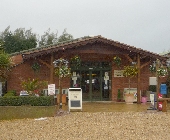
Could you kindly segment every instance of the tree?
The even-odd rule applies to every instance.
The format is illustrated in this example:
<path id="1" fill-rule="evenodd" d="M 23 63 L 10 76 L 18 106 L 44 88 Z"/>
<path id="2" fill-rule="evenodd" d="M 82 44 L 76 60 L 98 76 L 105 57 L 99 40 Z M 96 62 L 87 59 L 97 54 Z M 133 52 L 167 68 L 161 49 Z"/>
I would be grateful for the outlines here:
<path id="1" fill-rule="evenodd" d="M 0 36 L 0 40 L 3 41 L 4 45 L 5 52 L 7 53 L 11 53 L 18 52 L 23 50 L 27 50 L 33 48 L 35 48 L 37 44 L 37 41 L 36 34 L 32 33 L 32 29 L 26 30 L 24 29 L 26 28 L 19 28 L 14 31 L 15 32 L 10 31 L 10 26 L 9 26 L 2 32 L 1 32 Z"/>
<path id="2" fill-rule="evenodd" d="M 41 36 L 41 41 L 40 39 L 39 44 L 40 48 L 42 46 L 55 44 L 59 42 L 67 41 L 73 39 L 73 36 L 71 34 L 67 33 L 66 29 L 65 28 L 61 36 L 57 37 L 58 36 L 58 32 L 56 33 L 51 32 L 50 34 L 50 27 L 45 33 L 44 31 L 44 35 Z"/>
<path id="3" fill-rule="evenodd" d="M 11 60 L 9 55 L 4 52 L 3 48 L 3 44 L 4 43 L 0 42 L 0 80 L 1 82 L 6 80 L 8 75 L 8 73 L 10 70 L 11 64 Z"/>
<path id="4" fill-rule="evenodd" d="M 41 41 L 39 41 L 39 46 L 43 46 L 52 44 L 56 44 L 57 42 L 57 38 L 58 32 L 56 33 L 52 33 L 54 32 L 50 33 L 50 27 L 45 33 L 44 31 L 44 35 L 41 36 Z"/>
<path id="5" fill-rule="evenodd" d="M 58 39 L 58 42 L 61 42 L 71 40 L 73 39 L 73 36 L 72 35 L 67 33 L 66 29 L 65 28 L 62 34 Z"/>

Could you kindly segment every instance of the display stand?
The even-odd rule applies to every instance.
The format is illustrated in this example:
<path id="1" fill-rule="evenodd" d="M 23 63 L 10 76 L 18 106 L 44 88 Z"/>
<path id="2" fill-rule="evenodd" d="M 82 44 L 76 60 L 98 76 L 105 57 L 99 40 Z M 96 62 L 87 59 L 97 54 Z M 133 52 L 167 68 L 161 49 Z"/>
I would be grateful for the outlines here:
<path id="1" fill-rule="evenodd" d="M 150 98 L 151 104 L 150 108 L 146 109 L 149 110 L 158 110 L 156 109 L 155 98 L 155 93 L 153 92 L 150 93 Z"/>
<path id="2" fill-rule="evenodd" d="M 68 105 L 69 109 L 70 112 L 70 109 L 81 109 L 82 112 L 82 89 L 80 88 L 69 88 L 68 92 L 68 96 L 69 104 L 68 102 L 69 107 Z"/>

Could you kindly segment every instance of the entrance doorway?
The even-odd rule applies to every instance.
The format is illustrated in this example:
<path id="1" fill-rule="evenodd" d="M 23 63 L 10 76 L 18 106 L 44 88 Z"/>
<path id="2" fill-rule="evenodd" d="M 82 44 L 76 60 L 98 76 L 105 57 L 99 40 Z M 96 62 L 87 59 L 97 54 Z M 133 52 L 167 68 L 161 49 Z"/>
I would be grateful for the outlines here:
<path id="1" fill-rule="evenodd" d="M 73 72 L 72 83 L 71 81 L 72 87 L 78 87 L 82 88 L 82 97 L 84 101 L 95 101 L 110 100 L 111 86 L 111 75 L 109 70 L 105 70 L 99 69 L 100 70 L 93 69 L 90 69 L 86 70 L 77 70 Z"/>

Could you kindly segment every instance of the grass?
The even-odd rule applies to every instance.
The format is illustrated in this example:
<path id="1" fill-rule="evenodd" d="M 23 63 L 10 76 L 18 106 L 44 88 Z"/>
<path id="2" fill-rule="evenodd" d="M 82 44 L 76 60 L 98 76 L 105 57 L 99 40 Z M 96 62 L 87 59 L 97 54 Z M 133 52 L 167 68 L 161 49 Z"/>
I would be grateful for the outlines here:
<path id="1" fill-rule="evenodd" d="M 8 120 L 17 119 L 32 118 L 49 117 L 54 117 L 58 109 L 58 106 L 0 106 L 0 120 Z M 149 104 L 144 105 L 140 104 L 140 105 L 138 104 L 128 105 L 124 103 L 103 102 L 102 102 L 83 102 L 82 109 L 83 112 L 92 112 L 90 113 L 97 112 L 122 112 L 133 111 L 135 112 L 146 111 L 149 105 Z M 63 106 L 63 110 L 68 110 L 68 106 L 66 105 L 67 106 Z M 80 111 L 78 110 L 73 110 L 73 112 Z"/>
<path id="2" fill-rule="evenodd" d="M 7 106 L 3 107 L 5 106 L 0 106 L 0 120 L 6 120 L 17 119 L 32 118 L 49 117 L 53 117 L 56 111 L 57 111 L 57 107 L 55 106 L 47 106 L 49 107 L 41 106 Z"/>
<path id="3" fill-rule="evenodd" d="M 0 120 L 6 120 L 19 119 L 32 118 L 49 117 L 53 117 L 55 116 L 58 109 L 58 106 L 0 106 Z M 146 104 L 137 104 L 135 103 L 131 105 L 128 105 L 124 103 L 106 102 L 83 102 L 82 106 L 82 112 L 87 112 L 91 113 L 98 112 L 127 112 L 131 111 L 136 112 L 146 112 L 148 108 L 149 108 L 151 104 L 149 102 Z M 64 104 L 62 110 L 67 110 L 68 112 L 68 105 L 64 106 Z M 170 104 L 168 103 L 167 109 L 168 107 L 168 112 L 170 112 Z M 81 110 L 71 110 L 72 112 L 73 113 Z"/>

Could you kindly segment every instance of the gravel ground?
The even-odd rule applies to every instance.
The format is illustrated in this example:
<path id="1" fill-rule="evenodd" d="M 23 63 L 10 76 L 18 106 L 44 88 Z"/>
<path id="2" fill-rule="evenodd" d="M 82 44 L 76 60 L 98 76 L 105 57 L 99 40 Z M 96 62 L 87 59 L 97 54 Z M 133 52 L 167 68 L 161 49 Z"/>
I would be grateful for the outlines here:
<path id="1" fill-rule="evenodd" d="M 26 119 L 6 121 L 0 121 L 0 139 L 3 140 L 154 140 L 158 139 L 163 140 L 170 140 L 170 113 L 154 112 L 156 113 L 144 112 L 98 112 L 94 113 L 82 112 L 72 112 L 66 115 L 46 118 L 34 119 Z"/>

